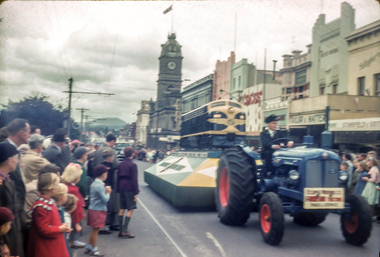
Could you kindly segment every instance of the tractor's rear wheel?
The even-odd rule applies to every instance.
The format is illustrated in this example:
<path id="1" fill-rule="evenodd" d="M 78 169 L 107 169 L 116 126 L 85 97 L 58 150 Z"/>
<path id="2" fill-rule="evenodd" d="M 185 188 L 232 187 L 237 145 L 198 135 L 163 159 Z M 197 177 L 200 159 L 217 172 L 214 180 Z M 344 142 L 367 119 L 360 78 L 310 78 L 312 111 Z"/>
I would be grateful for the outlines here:
<path id="1" fill-rule="evenodd" d="M 371 211 L 370 207 L 366 201 L 362 196 L 354 194 L 355 195 L 350 195 L 346 198 L 346 202 L 350 204 L 351 210 L 350 217 L 346 216 L 346 214 L 341 214 L 341 227 L 343 235 L 347 243 L 354 245 L 359 246 L 365 243 L 368 239 L 372 228 Z"/>
<path id="2" fill-rule="evenodd" d="M 293 221 L 297 224 L 305 226 L 316 226 L 325 221 L 326 217 L 328 213 L 310 212 L 306 212 L 302 213 L 298 213 L 294 215 L 294 219 Z"/>
<path id="3" fill-rule="evenodd" d="M 219 161 L 217 173 L 215 196 L 215 200 L 219 218 L 222 223 L 228 225 L 243 225 L 248 219 L 253 207 L 253 197 L 256 186 L 256 167 L 254 159 L 250 157 L 239 147 L 234 147 L 225 150 Z"/>
<path id="4" fill-rule="evenodd" d="M 265 242 L 271 245 L 277 245 L 281 242 L 284 232 L 284 217 L 283 208 L 281 200 L 278 195 L 272 192 L 268 192 L 263 195 L 260 201 L 260 211 L 259 216 L 261 228 L 261 233 L 263 238 Z"/>

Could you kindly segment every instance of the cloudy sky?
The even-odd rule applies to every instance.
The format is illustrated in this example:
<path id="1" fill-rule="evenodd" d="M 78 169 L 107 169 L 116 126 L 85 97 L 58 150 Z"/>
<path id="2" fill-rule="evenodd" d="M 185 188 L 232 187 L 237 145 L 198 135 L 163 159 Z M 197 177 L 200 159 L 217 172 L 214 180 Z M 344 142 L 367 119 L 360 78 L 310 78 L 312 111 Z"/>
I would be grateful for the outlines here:
<path id="1" fill-rule="evenodd" d="M 183 64 L 182 79 L 196 80 L 213 73 L 217 59 L 226 60 L 234 48 L 235 12 L 237 16 L 236 47 L 236 61 L 246 57 L 250 63 L 255 63 L 259 69 L 264 69 L 264 49 L 267 49 L 267 69 L 271 69 L 272 60 L 279 60 L 277 68 L 282 68 L 281 56 L 295 49 L 306 51 L 306 45 L 311 43 L 311 30 L 320 13 L 326 13 L 326 23 L 340 17 L 340 0 L 257 0 L 253 1 L 189 1 L 171 2 L 167 1 L 121 2 L 97 2 L 7 1 L 0 5 L 0 104 L 7 104 L 8 100 L 17 101 L 35 91 L 48 95 L 56 106 L 68 107 L 68 94 L 62 92 L 68 89 L 68 78 L 73 77 L 73 91 L 111 93 L 116 95 L 108 96 L 81 94 L 74 94 L 72 103 L 74 120 L 79 121 L 80 113 L 76 108 L 90 109 L 84 113 L 94 118 L 117 117 L 129 123 L 136 120 L 135 114 L 140 107 L 141 100 L 155 100 L 158 74 L 158 59 L 161 48 L 171 30 L 171 20 L 173 15 L 176 38 L 182 46 Z M 355 23 L 358 28 L 379 19 L 380 5 L 374 0 L 347 0 L 356 10 Z M 173 3 L 173 11 L 165 15 L 162 12 Z M 188 85 L 192 81 L 184 81 L 183 86 Z"/>

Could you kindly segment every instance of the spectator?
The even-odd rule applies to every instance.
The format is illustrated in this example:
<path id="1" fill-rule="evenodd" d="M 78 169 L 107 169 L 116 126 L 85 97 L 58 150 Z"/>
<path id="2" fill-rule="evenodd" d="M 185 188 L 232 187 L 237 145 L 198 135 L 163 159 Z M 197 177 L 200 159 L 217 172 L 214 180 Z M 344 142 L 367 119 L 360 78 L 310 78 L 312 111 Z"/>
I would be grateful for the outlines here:
<path id="1" fill-rule="evenodd" d="M 365 153 L 361 153 L 357 155 L 357 160 L 360 162 L 366 159 L 367 155 Z"/>
<path id="2" fill-rule="evenodd" d="M 380 181 L 380 175 L 378 167 L 379 165 L 379 161 L 373 156 L 369 156 L 367 159 L 368 164 L 370 171 L 369 169 L 368 175 L 367 177 L 363 177 L 362 180 L 367 181 L 366 185 L 363 190 L 362 195 L 367 201 L 368 203 L 371 207 L 372 212 L 372 216 L 375 217 L 376 215 L 375 211 L 376 207 L 379 203 L 379 194 L 380 192 L 376 190 L 376 186 Z"/>
<path id="3" fill-rule="evenodd" d="M 106 137 L 106 143 L 96 151 L 93 163 L 92 164 L 93 168 L 94 167 L 99 164 L 101 164 L 104 160 L 103 155 L 103 151 L 107 149 L 113 149 L 116 143 L 116 137 L 112 134 L 108 134 Z M 113 165 L 114 168 L 116 169 L 119 162 L 118 162 L 117 158 L 114 158 Z"/>
<path id="4" fill-rule="evenodd" d="M 105 256 L 99 252 L 97 245 L 97 239 L 100 229 L 104 227 L 106 222 L 107 214 L 107 203 L 110 198 L 110 194 L 112 190 L 109 186 L 104 189 L 104 182 L 107 177 L 108 168 L 101 164 L 94 167 L 94 175 L 96 178 L 90 187 L 90 203 L 88 210 L 87 223 L 92 229 L 88 242 L 85 253 L 89 253 L 94 256 Z"/>
<path id="5" fill-rule="evenodd" d="M 360 172 L 359 169 L 359 162 L 356 158 L 353 162 L 354 169 L 355 171 L 353 173 L 351 185 L 348 190 L 348 195 L 354 194 L 353 193 L 353 192 L 356 186 L 358 177 Z"/>
<path id="6" fill-rule="evenodd" d="M 40 128 L 36 127 L 38 126 L 32 125 L 30 128 L 30 135 L 35 135 L 33 134 L 41 135 L 41 131 Z"/>
<path id="7" fill-rule="evenodd" d="M 9 143 L 13 145 L 17 148 L 22 144 L 27 144 L 29 136 L 30 128 L 27 120 L 21 119 L 16 118 L 10 122 L 7 126 L 8 136 L 3 142 Z M 19 208 L 18 213 L 13 212 L 15 216 L 21 217 L 22 213 L 22 206 L 24 206 L 25 196 L 25 184 L 23 176 L 20 169 L 20 165 L 18 163 L 15 171 L 9 174 L 10 179 L 14 181 L 17 194 L 18 203 L 21 208 Z"/>
<path id="8" fill-rule="evenodd" d="M 32 223 L 29 236 L 28 247 L 26 252 L 28 257 L 45 257 L 52 256 L 53 252 L 55 257 L 68 257 L 69 255 L 66 245 L 64 234 L 71 231 L 66 223 L 62 224 L 55 202 L 52 198 L 59 190 L 59 177 L 53 173 L 44 173 L 39 176 L 38 181 L 38 190 L 40 194 L 31 209 L 32 215 Z"/>
<path id="9" fill-rule="evenodd" d="M 352 161 L 352 156 L 348 153 L 343 153 L 342 156 L 342 160 L 348 164 L 348 170 L 347 168 L 348 175 L 348 179 L 347 188 L 350 188 L 352 181 L 353 171 L 354 167 Z"/>
<path id="10" fill-rule="evenodd" d="M 75 195 L 67 193 L 67 200 L 65 204 L 63 206 L 65 211 L 64 213 L 64 217 L 65 223 L 67 223 L 70 229 L 72 226 L 71 214 L 76 210 L 78 201 L 79 200 Z"/>
<path id="11" fill-rule="evenodd" d="M 138 181 L 138 176 L 137 165 L 132 161 L 133 151 L 132 147 L 126 147 L 124 150 L 125 159 L 119 164 L 118 169 L 117 186 L 117 190 L 120 194 L 120 204 L 119 219 L 120 229 L 118 237 L 134 238 L 135 236 L 128 232 L 128 227 L 133 211 L 136 207 L 137 196 L 139 192 Z M 124 220 L 124 225 L 123 222 L 123 218 L 125 210 L 127 210 Z"/>
<path id="12" fill-rule="evenodd" d="M 357 194 L 361 195 L 364 188 L 367 182 L 364 180 L 362 178 L 367 176 L 368 172 L 368 166 L 366 161 L 361 161 L 358 166 L 359 174 L 357 179 L 357 183 L 353 192 L 353 194 Z"/>
<path id="13" fill-rule="evenodd" d="M 73 227 L 73 231 L 70 234 L 69 241 L 71 248 L 77 249 L 84 248 L 86 244 L 83 242 L 79 241 L 79 239 L 82 235 L 82 221 L 84 218 L 84 214 L 83 207 L 85 206 L 83 197 L 81 195 L 77 186 L 74 185 L 79 182 L 82 172 L 83 172 L 79 164 L 70 163 L 66 168 L 62 175 L 62 179 L 64 183 L 68 186 L 68 193 L 75 195 L 78 199 L 76 210 L 71 214 L 71 218 Z"/>
<path id="14" fill-rule="evenodd" d="M 58 191 L 52 198 L 55 200 L 59 214 L 62 224 L 65 223 L 64 216 L 65 211 L 63 205 L 66 203 L 67 199 L 68 192 L 68 188 L 65 184 L 61 183 L 59 183 L 59 189 Z M 64 233 L 65 243 L 66 241 L 66 247 L 70 257 L 72 257 L 72 255 L 71 248 L 70 248 L 67 236 L 67 233 Z"/>
<path id="15" fill-rule="evenodd" d="M 74 150 L 74 158 L 77 160 L 73 163 L 76 163 L 80 165 L 83 171 L 79 182 L 75 185 L 78 187 L 83 199 L 86 199 L 88 195 L 87 178 L 87 170 L 85 165 L 87 161 L 88 157 L 88 149 L 84 147 L 79 147 Z"/>
<path id="16" fill-rule="evenodd" d="M 40 169 L 48 164 L 50 164 L 48 160 L 43 157 L 42 157 L 41 153 L 43 149 L 42 143 L 44 139 L 44 137 L 40 135 L 36 134 L 33 134 L 28 140 L 30 150 L 28 150 L 22 160 L 24 164 L 22 171 L 24 175 L 26 184 L 32 181 L 33 180 L 38 178 L 38 176 Z"/>
<path id="17" fill-rule="evenodd" d="M 0 207 L 0 252 L 1 256 L 10 256 L 10 251 L 7 245 L 4 241 L 4 236 L 8 233 L 11 228 L 11 224 L 12 222 L 15 218 L 12 212 L 8 208 L 4 207 Z"/>
<path id="18" fill-rule="evenodd" d="M 119 231 L 120 227 L 117 218 L 120 209 L 117 191 L 115 189 L 116 185 L 115 182 L 116 170 L 113 166 L 113 163 L 115 158 L 115 154 L 114 150 L 110 149 L 107 149 L 103 151 L 103 155 L 104 161 L 100 164 L 102 164 L 108 168 L 108 175 L 106 180 L 105 181 L 106 186 L 110 186 L 113 192 L 111 192 L 110 197 L 110 201 L 107 202 L 107 222 L 110 226 L 110 230 L 115 231 Z M 101 233 L 105 234 L 107 233 L 103 232 Z"/>
<path id="19" fill-rule="evenodd" d="M 66 142 L 65 135 L 61 133 L 55 133 L 53 136 L 52 141 L 54 143 L 50 145 L 43 153 L 43 157 L 45 158 L 51 163 L 59 167 L 63 172 L 65 169 L 67 164 L 65 160 L 66 159 L 65 154 L 63 150 L 66 146 Z"/>
<path id="20" fill-rule="evenodd" d="M 21 217 L 22 209 L 20 208 L 19 201 L 17 197 L 17 193 L 14 181 L 10 179 L 9 173 L 12 173 L 16 169 L 18 161 L 18 152 L 15 146 L 11 144 L 7 143 L 2 143 L 0 146 L 0 177 L 2 180 L 2 185 L 0 185 L 0 207 L 6 207 L 11 210 L 15 217 L 11 228 L 8 234 L 4 236 L 5 242 L 9 248 L 11 256 L 17 256 L 24 257 L 23 244 L 23 238 L 21 228 Z"/>
<path id="21" fill-rule="evenodd" d="M 8 136 L 7 127 L 5 126 L 4 128 L 3 126 L 0 130 L 0 142 L 3 142 Z"/>

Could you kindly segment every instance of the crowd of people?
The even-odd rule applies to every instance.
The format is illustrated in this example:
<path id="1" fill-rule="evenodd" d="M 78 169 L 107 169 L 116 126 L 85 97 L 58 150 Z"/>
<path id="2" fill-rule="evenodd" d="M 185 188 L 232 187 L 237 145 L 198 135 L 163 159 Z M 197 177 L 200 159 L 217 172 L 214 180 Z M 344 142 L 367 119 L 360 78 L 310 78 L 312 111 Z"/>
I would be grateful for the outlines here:
<path id="1" fill-rule="evenodd" d="M 97 247 L 98 233 L 111 234 L 110 230 L 116 230 L 118 238 L 135 238 L 133 234 L 128 231 L 128 226 L 132 216 L 133 210 L 137 208 L 136 203 L 139 192 L 137 176 L 137 166 L 132 160 L 135 151 L 130 146 L 124 149 L 124 160 L 120 163 L 115 156 L 114 146 L 117 138 L 112 134 L 106 135 L 106 143 L 96 150 L 92 145 L 85 145 L 78 140 L 69 142 L 65 129 L 58 129 L 51 139 L 43 137 L 39 128 L 30 126 L 27 120 L 21 119 L 14 119 L 4 128 L 0 128 L 0 256 L 38 257 L 53 256 L 64 257 L 73 256 L 73 249 L 84 249 L 85 253 L 95 256 L 104 256 Z M 83 229 L 85 225 L 89 226 L 92 230 L 87 241 L 83 242 Z M 109 229 L 103 229 L 109 224 Z"/>
<path id="2" fill-rule="evenodd" d="M 142 149 L 135 151 L 134 158 L 138 160 L 151 163 L 155 163 L 160 161 L 171 154 L 171 152 L 169 151 L 160 150 L 156 149 L 156 150 L 148 148 L 149 149 L 142 148 Z"/>

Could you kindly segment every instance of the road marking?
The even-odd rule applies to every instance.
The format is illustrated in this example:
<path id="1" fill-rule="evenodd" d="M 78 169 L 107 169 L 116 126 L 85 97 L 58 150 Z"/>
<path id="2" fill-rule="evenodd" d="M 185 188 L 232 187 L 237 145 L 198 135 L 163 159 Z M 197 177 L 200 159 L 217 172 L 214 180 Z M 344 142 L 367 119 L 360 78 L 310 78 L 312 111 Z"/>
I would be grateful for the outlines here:
<path id="1" fill-rule="evenodd" d="M 163 227 L 160 223 L 148 209 L 143 203 L 139 197 L 138 200 L 138 201 L 142 206 L 148 214 L 160 229 L 162 231 L 169 241 L 173 246 L 179 253 L 182 257 L 187 257 L 187 256 L 183 251 L 172 238 L 169 234 Z"/>
<path id="2" fill-rule="evenodd" d="M 226 255 L 226 254 L 220 243 L 218 241 L 210 232 L 206 232 L 206 236 L 210 239 L 212 240 L 215 245 L 219 250 L 223 257 L 227 256 Z"/>

